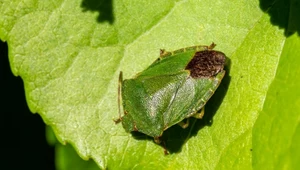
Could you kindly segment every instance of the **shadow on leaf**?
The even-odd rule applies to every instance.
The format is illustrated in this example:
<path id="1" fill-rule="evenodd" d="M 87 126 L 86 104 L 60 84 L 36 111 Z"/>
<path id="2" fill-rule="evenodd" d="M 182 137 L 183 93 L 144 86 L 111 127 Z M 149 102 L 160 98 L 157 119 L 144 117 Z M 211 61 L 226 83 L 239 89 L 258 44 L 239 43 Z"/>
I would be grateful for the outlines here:
<path id="1" fill-rule="evenodd" d="M 87 11 L 98 11 L 99 13 L 99 15 L 97 19 L 98 22 L 106 22 L 106 21 L 113 25 L 114 22 L 113 7 L 112 3 L 113 4 L 112 0 L 83 0 L 81 6 L 82 7 L 84 12 Z"/>
<path id="2" fill-rule="evenodd" d="M 191 137 L 196 136 L 199 130 L 206 126 L 211 126 L 213 122 L 212 121 L 213 117 L 221 104 L 226 94 L 230 81 L 229 70 L 230 72 L 231 59 L 227 58 L 226 66 L 225 67 L 226 73 L 219 87 L 215 92 L 215 93 L 207 103 L 205 106 L 205 113 L 202 119 L 190 118 L 190 122 L 188 128 L 184 129 L 177 125 L 175 125 L 166 130 L 163 134 L 161 138 L 162 143 L 160 145 L 165 148 L 170 153 L 177 153 L 181 151 L 182 147 Z M 152 137 L 150 137 L 142 133 L 138 132 L 131 132 L 133 137 L 138 140 L 151 140 L 154 142 Z"/>
<path id="3" fill-rule="evenodd" d="M 299 37 L 300 33 L 300 24 L 299 20 L 300 16 L 300 0 L 260 0 L 260 8 L 265 12 L 269 14 L 271 23 L 274 25 L 278 26 L 279 28 L 284 29 L 284 32 L 285 36 L 289 36 L 297 32 Z"/>

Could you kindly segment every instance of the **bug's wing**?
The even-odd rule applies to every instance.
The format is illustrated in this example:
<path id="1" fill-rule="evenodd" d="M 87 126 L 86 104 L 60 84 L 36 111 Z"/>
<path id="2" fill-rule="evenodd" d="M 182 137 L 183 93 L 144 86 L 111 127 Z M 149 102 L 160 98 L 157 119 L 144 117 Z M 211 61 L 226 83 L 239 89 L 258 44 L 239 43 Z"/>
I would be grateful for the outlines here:
<path id="1" fill-rule="evenodd" d="M 219 73 L 214 77 L 210 78 L 205 78 L 195 79 L 191 77 L 190 77 L 179 87 L 177 92 L 173 100 L 170 105 L 169 109 L 164 113 L 165 122 L 169 122 L 169 127 L 173 125 L 178 123 L 184 119 L 193 115 L 199 110 L 203 107 L 213 94 L 214 92 L 218 87 L 225 73 L 225 71 L 223 71 Z"/>
<path id="2" fill-rule="evenodd" d="M 150 77 L 141 79 L 133 79 L 125 80 L 122 87 L 123 93 L 122 92 L 123 103 L 124 109 L 127 114 L 123 118 L 122 122 L 125 129 L 129 131 L 137 130 L 150 136 L 156 137 L 161 135 L 165 128 L 165 125 L 169 122 L 165 122 L 164 114 L 169 108 L 171 102 L 175 99 L 178 88 L 184 83 L 188 76 L 188 72 L 182 72 L 174 75 Z"/>

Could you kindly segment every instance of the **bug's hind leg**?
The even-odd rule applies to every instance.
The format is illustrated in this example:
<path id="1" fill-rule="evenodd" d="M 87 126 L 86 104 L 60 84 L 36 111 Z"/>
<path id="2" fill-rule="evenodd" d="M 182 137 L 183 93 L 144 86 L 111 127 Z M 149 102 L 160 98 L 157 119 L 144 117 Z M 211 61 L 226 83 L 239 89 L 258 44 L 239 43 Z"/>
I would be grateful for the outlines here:
<path id="1" fill-rule="evenodd" d="M 188 127 L 189 125 L 189 118 L 188 118 L 186 119 L 185 119 L 178 123 L 178 125 L 182 127 L 184 129 Z"/>
<path id="2" fill-rule="evenodd" d="M 204 114 L 205 111 L 204 112 L 205 108 L 204 110 L 204 106 L 201 110 L 194 115 L 193 116 L 194 118 L 201 119 L 203 118 Z"/>

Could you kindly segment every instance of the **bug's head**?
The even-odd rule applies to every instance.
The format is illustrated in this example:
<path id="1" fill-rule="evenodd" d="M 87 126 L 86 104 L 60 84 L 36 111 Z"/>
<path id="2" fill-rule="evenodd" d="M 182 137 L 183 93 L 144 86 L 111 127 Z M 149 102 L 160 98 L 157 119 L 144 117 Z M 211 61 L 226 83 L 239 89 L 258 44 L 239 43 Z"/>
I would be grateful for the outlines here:
<path id="1" fill-rule="evenodd" d="M 214 76 L 224 69 L 225 62 L 226 58 L 225 54 L 221 52 L 212 50 L 206 50 L 204 51 L 200 51 L 195 53 L 193 58 L 192 59 L 188 64 L 185 69 L 190 71 L 190 73 L 191 77 L 196 78 L 201 78 L 206 77 L 208 78 Z"/>

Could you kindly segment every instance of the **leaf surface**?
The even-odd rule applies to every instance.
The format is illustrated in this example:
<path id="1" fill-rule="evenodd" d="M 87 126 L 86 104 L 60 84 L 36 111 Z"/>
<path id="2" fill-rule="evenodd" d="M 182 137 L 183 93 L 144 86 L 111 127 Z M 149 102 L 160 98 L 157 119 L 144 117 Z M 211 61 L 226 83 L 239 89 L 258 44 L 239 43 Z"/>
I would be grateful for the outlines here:
<path id="1" fill-rule="evenodd" d="M 24 82 L 27 102 L 32 112 L 40 114 L 45 122 L 52 127 L 59 141 L 72 144 L 82 158 L 93 158 L 101 169 L 203 169 L 251 169 L 252 164 L 259 169 L 266 162 L 273 166 L 279 164 L 282 168 L 287 164 L 291 167 L 300 167 L 296 160 L 299 138 L 299 91 L 296 87 L 299 83 L 299 69 L 296 65 L 299 60 L 299 37 L 295 34 L 287 39 L 285 31 L 269 23 L 273 16 L 260 10 L 260 2 L 255 0 L 245 1 L 211 1 L 207 0 L 163 1 L 102 1 L 76 0 L 56 1 L 16 0 L 3 0 L 0 4 L 0 38 L 8 42 L 10 63 L 13 73 L 17 76 L 21 76 Z M 183 130 L 176 126 L 167 131 L 164 136 L 170 155 L 164 156 L 162 147 L 154 143 L 151 139 L 140 134 L 127 134 L 121 125 L 115 125 L 112 119 L 118 117 L 117 95 L 118 75 L 121 69 L 125 78 L 130 78 L 150 65 L 159 55 L 159 49 L 173 50 L 194 45 L 209 45 L 213 40 L 217 45 L 216 49 L 224 52 L 229 58 L 226 75 L 217 91 L 207 104 L 204 120 L 193 120 L 189 128 Z M 295 14 L 286 19 L 295 32 Z M 295 5 L 290 8 L 295 12 L 298 7 Z M 279 142 L 279 134 L 286 134 Z M 252 143 L 253 145 L 253 163 L 252 160 Z M 282 145 L 288 141 L 287 147 Z M 264 147 L 269 143 L 271 147 Z"/>

